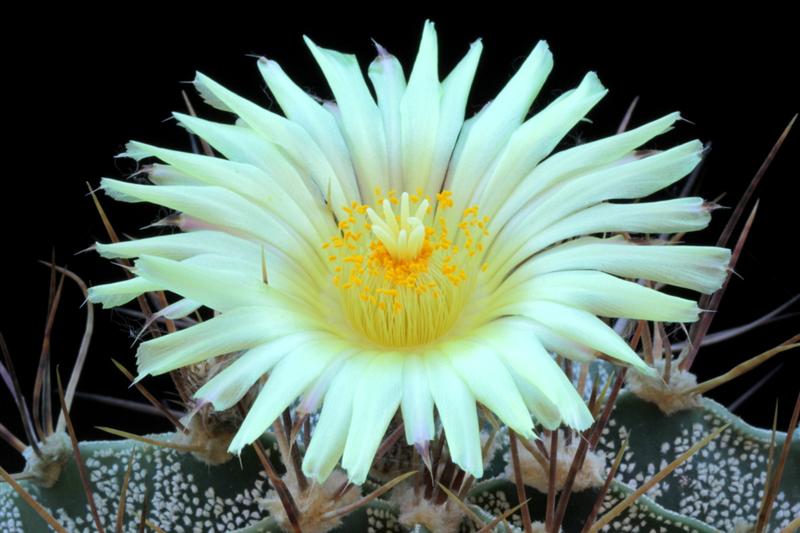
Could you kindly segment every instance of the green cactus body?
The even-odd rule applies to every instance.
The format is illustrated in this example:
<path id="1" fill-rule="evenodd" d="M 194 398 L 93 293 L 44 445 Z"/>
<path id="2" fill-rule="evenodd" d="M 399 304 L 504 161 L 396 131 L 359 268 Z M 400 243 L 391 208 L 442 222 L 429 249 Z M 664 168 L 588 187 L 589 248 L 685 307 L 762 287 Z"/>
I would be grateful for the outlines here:
<path id="1" fill-rule="evenodd" d="M 755 522 L 765 481 L 770 432 L 751 427 L 712 400 L 702 399 L 699 407 L 666 416 L 655 406 L 623 391 L 599 447 L 612 457 L 626 437 L 630 445 L 600 512 L 608 509 L 702 436 L 729 422 L 730 428 L 612 522 L 613 531 L 730 531 Z M 81 443 L 100 514 L 107 527 L 112 527 L 116 519 L 119 492 L 131 452 L 135 454 L 133 472 L 128 491 L 125 519 L 126 531 L 137 531 L 143 499 L 147 493 L 149 519 L 167 531 L 279 531 L 278 527 L 259 505 L 270 487 L 251 448 L 223 465 L 209 466 L 184 452 L 130 441 L 101 441 Z M 70 460 L 57 484 L 48 490 L 26 481 L 22 483 L 69 531 L 93 531 L 93 526 L 74 460 Z M 501 474 L 506 467 L 502 459 L 508 440 L 501 435 L 501 443 L 487 469 L 487 477 L 472 488 L 467 501 L 476 514 L 487 521 L 518 504 L 514 482 Z M 768 530 L 779 531 L 800 513 L 800 440 L 793 442 L 783 479 Z M 398 509 L 391 502 L 390 495 L 347 517 L 338 531 L 425 531 L 424 526 L 407 528 L 397 520 Z M 0 487 L 0 522 L 9 533 L 44 529 L 44 522 L 5 484 Z M 564 531 L 579 531 L 596 498 L 596 488 L 573 494 L 564 525 Z M 533 519 L 542 521 L 546 496 L 530 487 L 526 488 Z M 272 439 L 263 439 L 273 461 L 278 462 L 277 447 Z M 464 531 L 475 530 L 474 523 L 465 519 L 460 527 Z M 519 512 L 508 519 L 512 527 L 520 526 Z M 778 432 L 775 445 L 780 448 L 786 436 Z M 507 532 L 507 525 L 499 524 L 494 530 Z"/>

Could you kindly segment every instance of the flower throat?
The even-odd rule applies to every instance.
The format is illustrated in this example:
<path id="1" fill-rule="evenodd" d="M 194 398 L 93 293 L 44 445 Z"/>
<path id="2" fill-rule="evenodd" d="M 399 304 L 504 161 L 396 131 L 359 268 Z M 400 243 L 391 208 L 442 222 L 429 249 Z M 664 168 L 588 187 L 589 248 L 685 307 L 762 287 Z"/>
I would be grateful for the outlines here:
<path id="1" fill-rule="evenodd" d="M 389 191 L 385 196 L 377 189 L 375 208 L 355 202 L 343 209 L 348 217 L 339 222 L 339 233 L 321 246 L 329 252 L 333 285 L 339 289 L 343 309 L 352 326 L 378 345 L 402 348 L 425 344 L 443 336 L 459 316 L 480 272 L 487 269 L 479 263 L 489 220 L 488 216 L 480 217 L 477 205 L 465 209 L 456 225 L 451 230 L 445 212 L 453 208 L 452 194 L 449 190 L 437 194 L 435 202 L 426 196 L 404 192 L 398 197 L 396 191 Z"/>

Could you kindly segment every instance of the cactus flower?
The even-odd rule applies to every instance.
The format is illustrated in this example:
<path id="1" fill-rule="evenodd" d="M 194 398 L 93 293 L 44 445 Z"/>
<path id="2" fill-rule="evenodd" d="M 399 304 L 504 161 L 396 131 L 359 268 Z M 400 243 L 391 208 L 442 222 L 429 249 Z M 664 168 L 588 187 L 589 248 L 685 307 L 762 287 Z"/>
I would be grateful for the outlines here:
<path id="1" fill-rule="evenodd" d="M 450 73 L 440 80 L 435 26 L 426 22 L 417 56 L 407 78 L 398 60 L 381 47 L 368 69 L 371 91 L 355 57 L 307 43 L 332 91 L 333 100 L 321 102 L 297 86 L 274 60 L 259 59 L 258 67 L 281 112 L 267 110 L 198 73 L 195 84 L 206 103 L 235 115 L 235 123 L 218 123 L 175 112 L 177 121 L 216 150 L 221 157 L 183 152 L 131 141 L 124 156 L 159 161 L 146 167 L 151 185 L 103 178 L 101 188 L 118 201 L 155 203 L 181 213 L 169 219 L 181 232 L 96 246 L 106 258 L 136 258 L 132 279 L 93 287 L 89 298 L 108 307 L 121 305 L 148 291 L 166 291 L 179 297 L 159 313 L 170 318 L 185 316 L 202 306 L 216 311 L 213 319 L 140 344 L 137 355 L 139 377 L 161 374 L 223 354 L 237 355 L 195 394 L 219 410 L 232 407 L 255 385 L 261 388 L 228 449 L 235 454 L 259 437 L 289 405 L 304 413 L 320 412 L 301 466 L 307 475 L 323 481 L 340 461 L 352 482 L 363 483 L 389 423 L 400 410 L 407 443 L 423 448 L 434 437 L 437 419 L 444 430 L 453 462 L 477 478 L 483 473 L 477 404 L 481 404 L 517 434 L 532 439 L 535 426 L 588 428 L 593 417 L 552 354 L 586 362 L 599 353 L 644 374 L 654 372 L 600 316 L 688 323 L 699 317 L 696 302 L 658 292 L 636 280 L 647 280 L 706 293 L 721 287 L 730 253 L 722 248 L 633 241 L 628 234 L 666 234 L 702 230 L 710 220 L 709 207 L 701 198 L 643 199 L 683 178 L 699 163 L 703 146 L 694 140 L 663 151 L 637 150 L 676 124 L 677 112 L 613 136 L 554 152 L 561 141 L 607 92 L 594 73 L 528 118 L 529 111 L 553 65 L 547 43 L 540 42 L 496 97 L 466 121 L 465 108 L 483 44 L 476 41 Z"/>

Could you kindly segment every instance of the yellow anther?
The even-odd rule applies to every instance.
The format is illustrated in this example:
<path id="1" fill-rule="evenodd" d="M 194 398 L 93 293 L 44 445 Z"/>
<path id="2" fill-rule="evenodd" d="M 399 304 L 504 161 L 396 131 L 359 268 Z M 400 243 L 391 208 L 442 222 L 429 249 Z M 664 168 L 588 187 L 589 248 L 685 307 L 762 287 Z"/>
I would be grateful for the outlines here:
<path id="1" fill-rule="evenodd" d="M 465 217 L 467 217 L 471 215 L 473 216 L 477 215 L 477 213 L 478 207 L 475 205 L 464 210 L 463 215 Z"/>

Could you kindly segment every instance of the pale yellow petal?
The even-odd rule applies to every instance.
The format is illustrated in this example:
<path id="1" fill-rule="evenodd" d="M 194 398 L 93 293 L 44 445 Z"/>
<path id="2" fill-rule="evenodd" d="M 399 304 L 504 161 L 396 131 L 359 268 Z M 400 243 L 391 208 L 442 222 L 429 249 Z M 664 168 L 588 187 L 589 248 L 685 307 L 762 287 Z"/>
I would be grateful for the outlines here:
<path id="1" fill-rule="evenodd" d="M 296 318 L 290 318 L 284 313 L 278 313 L 266 307 L 243 307 L 221 314 L 214 318 L 185 329 L 147 341 L 139 345 L 137 352 L 138 380 L 147 375 L 157 375 L 219 355 L 226 354 L 254 347 L 278 336 L 296 331 L 299 324 Z"/>
<path id="2" fill-rule="evenodd" d="M 285 356 L 305 344 L 320 337 L 320 333 L 312 332 L 301 332 L 276 339 L 248 350 L 237 357 L 220 372 L 213 377 L 194 393 L 194 397 L 212 403 L 215 409 L 219 411 L 227 409 L 236 404 L 256 382 L 268 372 Z"/>
<path id="3" fill-rule="evenodd" d="M 644 362 L 639 355 L 634 352 L 622 338 L 601 320 L 594 315 L 585 311 L 552 302 L 534 301 L 518 305 L 515 309 L 516 313 L 536 321 L 570 339 L 587 345 L 633 367 L 644 374 L 652 375 L 656 372 Z"/>
<path id="4" fill-rule="evenodd" d="M 533 438 L 532 421 L 527 408 L 506 368 L 496 355 L 494 349 L 489 345 L 466 341 L 452 341 L 441 345 L 442 352 L 446 352 L 453 367 L 470 389 L 475 398 L 493 412 L 507 425 L 516 432 L 526 438 Z"/>
<path id="5" fill-rule="evenodd" d="M 313 98 L 299 87 L 290 79 L 276 62 L 262 58 L 258 62 L 259 69 L 270 90 L 287 117 L 304 128 L 327 158 L 339 179 L 347 198 L 358 201 L 362 200 L 358 186 L 353 165 L 343 135 L 333 116 L 328 112 Z"/>
<path id="6" fill-rule="evenodd" d="M 638 245 L 619 238 L 602 239 L 587 237 L 563 244 L 541 253 L 515 270 L 506 281 L 510 287 L 543 273 L 571 270 L 598 270 L 626 278 L 651 280 L 710 294 L 720 288 L 727 275 L 727 269 L 730 258 L 730 250 L 715 247 L 680 245 Z"/>
<path id="7" fill-rule="evenodd" d="M 436 31 L 432 22 L 426 21 L 419 51 L 408 81 L 408 85 L 400 103 L 401 138 L 403 174 L 402 190 L 414 193 L 419 189 L 423 190 L 430 179 L 438 130 L 440 101 L 441 95 L 438 71 L 438 51 Z"/>
<path id="8" fill-rule="evenodd" d="M 454 463 L 476 478 L 483 477 L 483 463 L 475 398 L 461 378 L 454 372 L 445 354 L 433 352 L 425 355 L 425 363 L 432 395 L 444 429 L 451 457 Z"/>
<path id="9" fill-rule="evenodd" d="M 416 354 L 406 354 L 404 358 L 403 371 L 403 394 L 401 404 L 406 440 L 409 445 L 422 443 L 433 439 L 435 434 L 433 398 L 430 389 L 424 363 L 421 357 Z"/>
<path id="10" fill-rule="evenodd" d="M 352 418 L 353 406 L 353 399 L 356 388 L 354 384 L 360 381 L 369 359 L 360 353 L 348 359 L 339 373 L 335 376 L 325 397 L 319 419 L 313 430 L 311 441 L 304 455 L 302 466 L 304 474 L 322 483 L 327 479 L 341 457 L 343 453 Z"/>
<path id="11" fill-rule="evenodd" d="M 381 187 L 384 191 L 388 190 L 388 163 L 386 141 L 381 114 L 366 84 L 355 56 L 319 47 L 306 36 L 305 41 L 323 72 L 335 97 L 337 106 L 341 111 L 341 116 L 343 131 L 356 171 L 362 194 L 365 198 L 374 198 L 374 187 Z"/>
<path id="12" fill-rule="evenodd" d="M 353 403 L 353 414 L 349 429 L 342 459 L 342 467 L 348 471 L 348 476 L 353 483 L 360 484 L 364 482 L 374 459 L 375 454 L 382 440 L 389 424 L 400 404 L 402 393 L 402 383 L 403 361 L 401 353 L 383 352 L 375 355 L 364 370 L 361 379 L 352 385 L 356 388 Z"/>
<path id="13" fill-rule="evenodd" d="M 239 454 L 243 448 L 261 436 L 272 424 L 275 420 L 302 392 L 315 378 L 321 374 L 332 359 L 344 350 L 341 342 L 334 342 L 326 339 L 302 345 L 281 359 L 272 371 L 269 378 L 254 402 L 230 444 L 228 449 L 230 453 Z"/>
<path id="14" fill-rule="evenodd" d="M 600 316 L 619 318 L 619 317 L 664 322 L 693 322 L 698 319 L 699 309 L 693 301 L 668 295 L 633 282 L 623 280 L 602 272 L 585 270 L 555 272 L 537 276 L 527 282 L 517 286 L 512 290 L 495 295 L 498 315 L 504 315 L 520 303 L 536 300 L 545 300 L 579 308 Z"/>
<path id="15" fill-rule="evenodd" d="M 504 318 L 488 325 L 478 331 L 476 336 L 495 347 L 496 351 L 514 375 L 528 384 L 534 389 L 535 393 L 528 392 L 527 403 L 536 402 L 541 411 L 537 417 L 544 423 L 554 422 L 548 404 L 543 404 L 538 399 L 539 394 L 555 406 L 560 417 L 567 425 L 582 430 L 590 426 L 593 422 L 591 414 L 573 385 L 559 366 L 545 349 L 530 321 L 518 318 Z"/>

